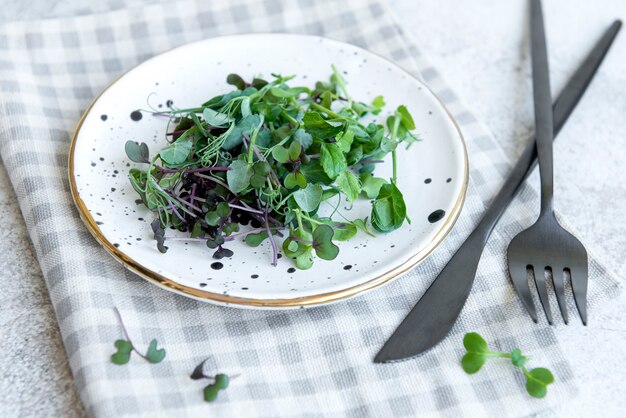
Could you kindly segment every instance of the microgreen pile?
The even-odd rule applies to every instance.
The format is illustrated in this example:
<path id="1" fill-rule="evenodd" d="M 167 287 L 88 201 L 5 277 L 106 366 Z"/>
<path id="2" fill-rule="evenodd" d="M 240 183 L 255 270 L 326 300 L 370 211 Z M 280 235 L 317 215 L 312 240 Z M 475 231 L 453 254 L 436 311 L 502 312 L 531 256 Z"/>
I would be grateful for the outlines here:
<path id="1" fill-rule="evenodd" d="M 344 79 L 334 67 L 330 80 L 317 82 L 313 88 L 288 85 L 294 77 L 272 74 L 271 81 L 256 77 L 250 82 L 235 74 L 228 75 L 226 82 L 235 87 L 232 91 L 212 98 L 197 108 L 177 109 L 152 113 L 169 118 L 168 145 L 151 158 L 146 143 L 127 141 L 125 148 L 128 157 L 134 162 L 147 164 L 147 168 L 130 170 L 130 181 L 144 204 L 157 215 L 152 227 L 159 251 L 167 252 L 167 240 L 182 239 L 166 236 L 165 231 L 170 227 L 189 233 L 184 239 L 205 242 L 215 259 L 233 256 L 227 243 L 239 238 L 255 248 L 268 239 L 272 252 L 272 264 L 276 265 L 280 250 L 301 269 L 312 268 L 314 256 L 328 261 L 337 257 L 339 250 L 335 242 L 351 239 L 360 229 L 366 233 L 394 231 L 408 221 L 404 198 L 397 185 L 397 149 L 401 142 L 409 146 L 416 141 L 414 121 L 406 107 L 401 105 L 387 117 L 385 125 L 373 122 L 364 123 L 380 114 L 385 103 L 381 95 L 368 104 L 355 100 L 350 96 Z M 342 199 L 354 202 L 360 195 L 372 201 L 371 215 L 363 219 L 350 219 L 338 209 Z M 390 180 L 374 176 L 375 166 L 391 153 L 393 174 Z M 322 204 L 328 205 L 330 216 L 322 216 L 317 212 Z"/>

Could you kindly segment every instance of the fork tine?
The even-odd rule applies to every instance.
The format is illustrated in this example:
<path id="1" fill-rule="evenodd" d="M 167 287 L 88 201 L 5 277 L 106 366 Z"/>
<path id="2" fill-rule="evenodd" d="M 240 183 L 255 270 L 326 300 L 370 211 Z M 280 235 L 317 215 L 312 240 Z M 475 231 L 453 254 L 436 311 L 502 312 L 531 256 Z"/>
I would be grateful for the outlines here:
<path id="1" fill-rule="evenodd" d="M 549 324 L 552 325 L 553 321 L 548 297 L 546 284 L 545 273 L 546 267 L 534 265 L 533 269 L 535 280 L 535 282 L 539 296 L 540 301 L 544 309 L 545 314 Z"/>
<path id="2" fill-rule="evenodd" d="M 523 304 L 534 322 L 537 323 L 538 321 L 536 310 L 532 298 L 529 287 L 527 266 L 522 263 L 509 260 L 509 272 L 514 286 Z"/>
<path id="3" fill-rule="evenodd" d="M 563 319 L 565 324 L 568 324 L 568 319 L 567 306 L 565 302 L 564 283 L 564 269 L 561 267 L 551 268 L 552 274 L 552 280 L 558 303 Z"/>
<path id="4" fill-rule="evenodd" d="M 575 302 L 583 324 L 587 326 L 587 309 L 586 305 L 587 297 L 588 270 L 586 257 L 583 263 L 569 268 L 572 286 Z"/>

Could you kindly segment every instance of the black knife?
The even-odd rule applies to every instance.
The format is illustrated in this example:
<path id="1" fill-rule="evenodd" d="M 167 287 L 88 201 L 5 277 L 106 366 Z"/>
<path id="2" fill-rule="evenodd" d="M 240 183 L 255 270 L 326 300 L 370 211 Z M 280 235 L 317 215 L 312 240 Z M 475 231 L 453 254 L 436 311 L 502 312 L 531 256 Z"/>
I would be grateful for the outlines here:
<path id="1" fill-rule="evenodd" d="M 387 341 L 373 361 L 380 363 L 398 361 L 416 356 L 428 350 L 445 338 L 461 312 L 472 286 L 479 261 L 485 245 L 494 227 L 520 186 L 535 166 L 537 156 L 534 137 L 527 145 L 506 181 L 474 230 L 453 256 L 411 311 Z M 566 85 L 553 104 L 554 122 L 554 137 L 559 132 L 574 109 L 591 81 L 613 42 L 622 25 L 621 20 L 616 20 L 607 30 Z"/>

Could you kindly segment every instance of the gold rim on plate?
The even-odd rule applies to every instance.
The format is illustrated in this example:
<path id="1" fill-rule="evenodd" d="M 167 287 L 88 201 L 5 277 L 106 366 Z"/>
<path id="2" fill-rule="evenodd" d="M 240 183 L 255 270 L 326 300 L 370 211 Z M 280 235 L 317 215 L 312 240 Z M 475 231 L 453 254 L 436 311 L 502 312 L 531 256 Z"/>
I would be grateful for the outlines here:
<path id="1" fill-rule="evenodd" d="M 333 302 L 348 298 L 380 286 L 410 270 L 426 258 L 446 237 L 459 217 L 466 195 L 469 177 L 469 164 L 465 141 L 458 124 L 444 104 L 431 89 L 405 69 L 377 54 L 354 45 L 348 44 L 369 54 L 375 55 L 397 68 L 430 92 L 446 113 L 453 124 L 460 138 L 464 156 L 463 185 L 448 218 L 431 241 L 420 251 L 390 270 L 368 281 L 345 289 L 302 297 L 285 299 L 255 299 L 239 297 L 206 291 L 183 285 L 147 268 L 115 247 L 103 234 L 78 193 L 74 172 L 74 159 L 77 139 L 84 121 L 99 98 L 126 74 L 152 59 L 151 58 L 133 67 L 117 78 L 99 93 L 84 112 L 77 125 L 71 143 L 68 164 L 68 172 L 72 197 L 77 207 L 80 217 L 96 240 L 115 258 L 127 268 L 145 279 L 161 287 L 192 298 L 224 304 L 240 305 L 246 307 L 289 308 L 319 305 Z M 207 40 L 205 39 L 171 49 L 161 54 Z M 321 38 L 317 36 L 296 34 L 286 34 L 292 36 Z M 253 34 L 238 34 L 220 37 L 248 36 Z M 344 44 L 344 42 L 327 38 L 323 38 L 328 41 Z"/>

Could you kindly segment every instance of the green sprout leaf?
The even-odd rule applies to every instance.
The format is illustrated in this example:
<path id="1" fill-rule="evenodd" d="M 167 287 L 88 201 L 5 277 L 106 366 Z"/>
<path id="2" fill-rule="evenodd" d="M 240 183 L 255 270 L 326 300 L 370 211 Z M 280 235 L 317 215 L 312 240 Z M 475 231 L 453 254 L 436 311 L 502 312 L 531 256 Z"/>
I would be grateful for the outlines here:
<path id="1" fill-rule="evenodd" d="M 305 188 L 307 184 L 306 179 L 302 173 L 296 172 L 298 173 L 290 173 L 285 177 L 284 184 L 287 189 L 292 189 L 296 187 Z"/>
<path id="2" fill-rule="evenodd" d="M 315 228 L 312 235 L 313 241 L 313 247 L 317 256 L 325 260 L 332 260 L 336 258 L 339 252 L 339 249 L 332 241 L 334 233 L 332 228 L 327 225 L 320 225 Z"/>
<path id="3" fill-rule="evenodd" d="M 406 130 L 410 131 L 415 129 L 416 127 L 413 119 L 408 110 L 404 105 L 400 105 L 397 109 L 398 114 L 399 114 L 401 119 L 401 123 Z"/>
<path id="4" fill-rule="evenodd" d="M 306 212 L 312 212 L 316 210 L 319 206 L 321 201 L 323 191 L 321 186 L 318 184 L 307 184 L 304 189 L 300 189 L 293 193 L 293 197 L 296 202 L 300 208 Z"/>
<path id="5" fill-rule="evenodd" d="M 230 379 L 228 375 L 224 374 L 217 374 L 215 377 L 215 385 L 218 389 L 222 390 L 228 388 Z"/>
<path id="6" fill-rule="evenodd" d="M 332 239 L 338 241 L 346 241 L 350 239 L 356 235 L 358 230 L 356 225 L 353 223 L 348 223 L 337 226 L 333 229 L 333 235 Z"/>
<path id="7" fill-rule="evenodd" d="M 157 340 L 153 339 L 150 343 L 147 351 L 145 356 L 148 361 L 153 364 L 160 363 L 165 357 L 166 353 L 165 349 L 157 349 Z"/>
<path id="8" fill-rule="evenodd" d="M 117 350 L 111 357 L 111 360 L 114 364 L 121 365 L 125 364 L 129 362 L 131 353 L 133 349 L 132 343 L 128 341 L 120 339 L 115 341 L 114 344 Z"/>
<path id="9" fill-rule="evenodd" d="M 304 114 L 303 121 L 305 131 L 313 136 L 322 140 L 334 137 L 342 131 L 345 124 L 341 121 L 326 120 L 318 112 L 308 112 Z"/>
<path id="10" fill-rule="evenodd" d="M 230 123 L 233 120 L 226 114 L 218 112 L 210 108 L 205 108 L 203 112 L 203 117 L 206 122 L 210 125 L 216 127 L 223 127 Z"/>
<path id="11" fill-rule="evenodd" d="M 139 163 L 149 163 L 149 151 L 147 146 L 144 142 L 140 143 L 133 141 L 127 141 L 125 144 L 125 150 L 126 154 L 131 161 Z"/>
<path id="12" fill-rule="evenodd" d="M 383 185 L 387 184 L 387 181 L 381 178 L 372 176 L 370 173 L 364 173 L 360 175 L 362 187 L 362 192 L 370 199 L 375 199 L 378 197 L 380 190 Z"/>
<path id="13" fill-rule="evenodd" d="M 296 161 L 299 159 L 301 151 L 301 145 L 299 142 L 295 141 L 290 144 L 290 146 L 288 152 L 290 161 Z"/>
<path id="14" fill-rule="evenodd" d="M 191 151 L 193 144 L 192 140 L 188 137 L 182 137 L 175 142 L 159 151 L 159 155 L 161 159 L 165 163 L 170 166 L 177 166 L 183 164 L 187 159 Z"/>
<path id="15" fill-rule="evenodd" d="M 305 246 L 301 254 L 299 254 L 295 259 L 296 265 L 299 269 L 304 270 L 310 269 L 313 265 L 312 246 Z"/>
<path id="16" fill-rule="evenodd" d="M 302 147 L 302 149 L 307 150 L 313 143 L 313 136 L 305 131 L 304 129 L 297 129 L 294 134 L 294 140 L 298 142 Z"/>
<path id="17" fill-rule="evenodd" d="M 230 168 L 227 172 L 227 179 L 228 185 L 232 192 L 237 193 L 241 192 L 250 186 L 250 179 L 253 173 L 251 164 L 246 161 L 242 159 L 237 159 L 231 163 Z"/>
<path id="18" fill-rule="evenodd" d="M 481 353 L 488 353 L 489 351 L 486 341 L 477 333 L 473 332 L 472 333 L 468 333 L 464 336 L 463 343 L 464 346 L 468 352 Z"/>
<path id="19" fill-rule="evenodd" d="M 283 164 L 289 161 L 289 150 L 284 147 L 279 145 L 275 147 L 274 147 L 272 151 L 272 155 L 275 160 Z"/>
<path id="20" fill-rule="evenodd" d="M 393 182 L 392 183 L 383 185 L 380 190 L 377 198 L 373 204 L 372 209 L 372 224 L 377 231 L 384 232 L 389 232 L 399 228 L 403 223 L 406 218 L 406 206 L 402 194 Z"/>
<path id="21" fill-rule="evenodd" d="M 361 191 L 361 186 L 359 180 L 352 172 L 348 171 L 344 171 L 337 177 L 336 182 L 338 187 L 346 196 L 350 202 L 353 202 L 358 196 Z"/>
<path id="22" fill-rule="evenodd" d="M 554 377 L 550 371 L 545 368 L 535 368 L 525 373 L 526 379 L 526 386 L 527 392 L 532 396 L 536 398 L 542 398 L 546 396 L 547 392 L 547 386 L 554 382 Z"/>
<path id="23" fill-rule="evenodd" d="M 236 147 L 242 144 L 243 138 L 244 133 L 248 135 L 254 130 L 258 128 L 263 122 L 263 118 L 257 114 L 253 114 L 248 116 L 241 119 L 233 128 L 229 134 L 225 139 L 222 145 L 222 149 L 227 150 L 231 150 Z"/>
<path id="24" fill-rule="evenodd" d="M 236 87 L 240 90 L 244 90 L 246 88 L 246 84 L 242 77 L 237 74 L 232 73 L 228 75 L 226 79 L 227 83 Z"/>
<path id="25" fill-rule="evenodd" d="M 258 233 L 253 233 L 247 234 L 244 240 L 248 245 L 252 247 L 256 247 L 260 245 L 264 240 L 268 238 L 269 235 L 268 235 L 267 231 L 262 231 Z"/>
<path id="26" fill-rule="evenodd" d="M 334 179 L 347 169 L 347 162 L 343 153 L 336 144 L 322 143 L 320 147 L 320 162 L 325 173 L 332 179 Z"/>
<path id="27" fill-rule="evenodd" d="M 477 353 L 468 353 L 463 356 L 461 362 L 462 368 L 466 373 L 471 374 L 478 372 L 487 360 L 487 356 L 483 354 Z"/>
<path id="28" fill-rule="evenodd" d="M 204 399 L 207 402 L 212 402 L 217 398 L 219 390 L 214 384 L 210 384 L 205 387 L 203 391 Z"/>

